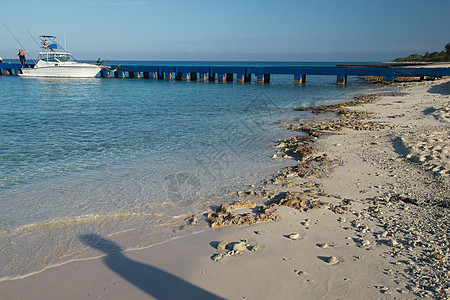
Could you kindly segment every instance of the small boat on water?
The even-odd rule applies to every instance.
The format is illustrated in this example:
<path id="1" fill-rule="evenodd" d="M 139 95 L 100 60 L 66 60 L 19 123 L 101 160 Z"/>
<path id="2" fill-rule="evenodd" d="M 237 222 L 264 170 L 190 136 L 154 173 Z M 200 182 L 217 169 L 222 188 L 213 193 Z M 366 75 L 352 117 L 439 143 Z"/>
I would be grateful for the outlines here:
<path id="1" fill-rule="evenodd" d="M 19 75 L 25 77 L 50 77 L 73 78 L 85 78 L 94 77 L 106 66 L 78 62 L 72 57 L 71 53 L 68 52 L 55 41 L 56 37 L 49 35 L 40 35 L 39 37 L 41 41 L 41 48 L 36 62 L 34 67 L 23 67 Z"/>

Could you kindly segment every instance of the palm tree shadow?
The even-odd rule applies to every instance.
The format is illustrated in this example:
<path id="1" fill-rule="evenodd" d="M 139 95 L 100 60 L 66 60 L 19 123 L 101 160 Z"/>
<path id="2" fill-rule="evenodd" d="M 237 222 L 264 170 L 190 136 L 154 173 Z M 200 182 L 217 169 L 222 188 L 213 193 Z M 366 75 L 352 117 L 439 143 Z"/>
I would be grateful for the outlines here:
<path id="1" fill-rule="evenodd" d="M 106 239 L 96 234 L 84 234 L 79 236 L 79 239 L 85 244 L 101 251 L 108 255 L 102 259 L 107 267 L 149 295 L 158 299 L 179 299 L 183 298 L 208 299 L 224 299 L 208 291 L 194 285 L 161 269 L 134 261 L 122 254 L 123 249 L 118 244 L 111 240 Z"/>

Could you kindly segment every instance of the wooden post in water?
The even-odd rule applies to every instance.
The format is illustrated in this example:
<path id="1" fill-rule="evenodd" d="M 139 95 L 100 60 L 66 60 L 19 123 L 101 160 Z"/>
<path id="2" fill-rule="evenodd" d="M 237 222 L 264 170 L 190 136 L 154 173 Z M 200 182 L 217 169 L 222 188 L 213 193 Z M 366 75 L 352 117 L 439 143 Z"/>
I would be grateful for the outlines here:
<path id="1" fill-rule="evenodd" d="M 226 82 L 233 82 L 233 73 L 226 73 Z"/>
<path id="2" fill-rule="evenodd" d="M 159 72 L 157 75 L 157 79 L 159 80 L 163 80 L 164 78 L 164 73 L 163 72 Z"/>
<path id="3" fill-rule="evenodd" d="M 251 76 L 253 75 L 249 74 L 245 74 L 244 82 L 249 83 L 251 82 Z"/>
<path id="4" fill-rule="evenodd" d="M 215 82 L 215 73 L 209 73 L 208 80 L 211 82 Z"/>
<path id="5" fill-rule="evenodd" d="M 193 81 L 197 81 L 197 73 L 195 72 L 190 72 L 189 75 L 190 80 Z"/>
<path id="6" fill-rule="evenodd" d="M 347 75 L 337 75 L 337 85 L 346 85 L 347 81 Z"/>
<path id="7" fill-rule="evenodd" d="M 294 77 L 294 83 L 299 84 L 304 84 L 306 81 L 306 74 L 295 74 Z"/>

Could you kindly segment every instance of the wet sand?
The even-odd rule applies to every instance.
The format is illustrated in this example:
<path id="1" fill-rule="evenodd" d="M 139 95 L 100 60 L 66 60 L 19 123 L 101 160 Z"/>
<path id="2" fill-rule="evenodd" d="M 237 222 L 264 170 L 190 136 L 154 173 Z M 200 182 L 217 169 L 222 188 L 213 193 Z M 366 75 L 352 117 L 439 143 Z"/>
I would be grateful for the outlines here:
<path id="1" fill-rule="evenodd" d="M 322 111 L 313 110 L 324 122 L 319 124 L 317 118 L 300 120 L 286 125 L 292 132 L 293 139 L 278 142 L 273 159 L 296 159 L 297 166 L 282 170 L 262 184 L 237 193 L 241 202 L 234 206 L 223 206 L 205 216 L 195 216 L 187 222 L 194 227 L 208 217 L 214 229 L 173 240 L 144 249 L 123 252 L 114 241 L 95 235 L 82 236 L 84 243 L 98 252 L 99 258 L 70 262 L 22 279 L 0 282 L 0 295 L 5 299 L 176 299 L 180 298 L 223 299 L 329 299 L 409 299 L 419 297 L 433 297 L 443 299 L 450 296 L 448 260 L 450 255 L 448 229 L 450 221 L 450 142 L 448 133 L 450 125 L 450 79 L 444 79 L 398 85 L 400 95 L 373 96 L 347 106 L 324 107 Z M 229 223 L 243 223 L 243 225 L 222 226 Z"/>

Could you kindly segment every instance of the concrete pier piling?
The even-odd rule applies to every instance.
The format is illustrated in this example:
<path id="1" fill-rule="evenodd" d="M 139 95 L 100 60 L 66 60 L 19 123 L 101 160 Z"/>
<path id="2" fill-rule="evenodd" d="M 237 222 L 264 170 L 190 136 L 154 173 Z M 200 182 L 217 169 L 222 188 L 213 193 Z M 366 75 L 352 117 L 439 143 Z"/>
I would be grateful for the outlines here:
<path id="1" fill-rule="evenodd" d="M 156 72 L 143 72 L 143 78 L 146 79 L 156 79 L 157 77 Z"/>
<path id="2" fill-rule="evenodd" d="M 120 70 L 119 70 L 115 72 L 114 73 L 114 77 L 117 78 L 125 78 L 125 72 Z"/>
<path id="3" fill-rule="evenodd" d="M 190 73 L 182 73 L 181 80 L 184 81 L 189 81 L 190 79 Z"/>
<path id="4" fill-rule="evenodd" d="M 241 73 L 237 74 L 237 76 L 236 81 L 239 82 L 246 83 L 251 82 L 251 74 L 239 74 Z"/>
<path id="5" fill-rule="evenodd" d="M 257 82 L 260 83 L 270 83 L 270 74 L 256 74 L 257 78 Z"/>
<path id="6" fill-rule="evenodd" d="M 141 77 L 140 72 L 132 71 L 130 71 L 129 74 L 129 78 L 135 78 L 139 79 Z"/>
<path id="7" fill-rule="evenodd" d="M 347 82 L 347 75 L 337 75 L 337 85 L 345 85 Z"/>
<path id="8" fill-rule="evenodd" d="M 306 83 L 306 75 L 304 74 L 295 74 L 294 77 L 294 83 L 298 84 L 302 84 Z"/>

